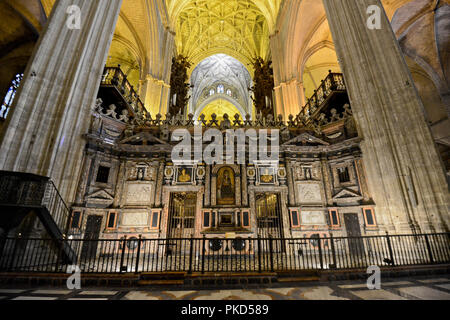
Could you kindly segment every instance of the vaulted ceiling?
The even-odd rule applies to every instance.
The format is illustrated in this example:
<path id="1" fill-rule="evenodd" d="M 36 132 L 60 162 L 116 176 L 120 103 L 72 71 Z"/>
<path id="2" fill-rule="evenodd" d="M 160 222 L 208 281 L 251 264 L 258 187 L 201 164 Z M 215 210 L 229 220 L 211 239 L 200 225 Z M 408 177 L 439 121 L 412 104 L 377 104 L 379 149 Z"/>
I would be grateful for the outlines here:
<path id="1" fill-rule="evenodd" d="M 186 55 L 193 62 L 190 73 L 207 57 L 220 53 L 224 53 L 237 59 L 252 73 L 251 60 L 257 56 L 267 57 L 274 53 L 274 43 L 270 43 L 270 36 L 280 34 L 279 54 L 276 59 L 282 62 L 274 70 L 278 83 L 287 83 L 293 79 L 304 83 L 308 98 L 329 69 L 338 70 L 338 66 L 333 43 L 322 2 L 317 0 L 124 0 L 108 59 L 108 64 L 116 64 L 120 63 L 134 85 L 138 86 L 139 82 L 149 78 L 153 81 L 168 83 L 167 79 L 170 74 L 170 64 L 162 62 L 172 54 L 173 48 L 165 45 L 166 32 L 175 37 L 176 51 Z M 43 28 L 56 0 L 3 0 L 0 2 L 6 4 L 25 20 L 29 34 L 39 34 Z M 434 0 L 381 0 L 389 18 L 394 20 L 395 24 L 401 24 L 400 31 L 409 26 L 408 21 L 415 21 L 415 17 L 402 18 L 401 11 L 394 17 L 397 10 L 409 3 L 423 3 L 438 2 Z M 7 40 L 9 36 L 2 27 L 3 34 L 0 41 L 6 44 L 17 42 Z M 13 16 L 4 10 L 1 16 Z M 449 0 L 441 0 L 440 3 L 449 3 Z M 18 28 L 17 35 L 24 29 Z M 430 42 L 435 37 L 428 37 Z M 415 4 L 410 8 L 413 12 Z M 213 81 L 209 78 L 205 83 Z M 8 24 L 5 17 L 4 25 Z"/>
<path id="2" fill-rule="evenodd" d="M 234 57 L 249 66 L 255 57 L 266 57 L 269 50 L 269 23 L 262 11 L 252 0 L 193 0 L 186 3 L 176 16 L 171 16 L 175 19 L 176 43 L 178 53 L 188 57 L 192 61 L 194 66 L 208 56 L 219 53 L 224 53 Z M 169 10 L 174 2 L 169 0 Z"/>
<path id="3" fill-rule="evenodd" d="M 195 113 L 206 99 L 210 98 L 210 89 L 214 89 L 214 95 L 218 94 L 217 89 L 219 85 L 224 85 L 224 90 L 223 94 L 227 94 L 227 89 L 231 90 L 229 97 L 236 103 L 240 105 L 245 112 L 249 112 L 250 100 L 248 88 L 252 86 L 251 76 L 243 64 L 233 57 L 223 54 L 216 54 L 205 59 L 197 65 L 191 76 L 191 85 L 193 86 L 192 95 L 192 108 Z M 220 93 L 216 99 L 221 98 Z"/>

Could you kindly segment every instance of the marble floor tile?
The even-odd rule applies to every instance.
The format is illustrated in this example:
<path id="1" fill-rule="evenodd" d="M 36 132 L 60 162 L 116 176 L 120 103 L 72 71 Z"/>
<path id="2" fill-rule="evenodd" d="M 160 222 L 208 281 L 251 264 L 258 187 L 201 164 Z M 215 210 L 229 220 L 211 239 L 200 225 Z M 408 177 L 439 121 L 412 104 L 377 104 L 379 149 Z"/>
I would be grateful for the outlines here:
<path id="1" fill-rule="evenodd" d="M 198 292 L 196 291 L 165 291 L 162 293 L 167 294 L 172 296 L 176 299 L 182 299 L 186 296 Z"/>
<path id="2" fill-rule="evenodd" d="M 97 301 L 95 300 L 101 301 L 105 301 L 109 299 L 106 298 L 70 298 L 66 300 L 75 300 L 84 301 L 88 300 L 91 301 Z"/>
<path id="3" fill-rule="evenodd" d="M 449 290 L 450 290 L 450 284 L 438 284 L 435 286 L 442 288 Z"/>
<path id="4" fill-rule="evenodd" d="M 33 294 L 37 294 L 54 295 L 66 295 L 71 293 L 74 291 L 68 290 L 38 290 L 30 292 Z"/>
<path id="5" fill-rule="evenodd" d="M 162 298 L 157 296 L 157 293 L 145 292 L 137 291 L 133 291 L 128 293 L 121 299 L 124 300 L 162 300 Z"/>
<path id="6" fill-rule="evenodd" d="M 346 298 L 333 295 L 332 296 L 333 289 L 332 289 L 328 287 L 325 286 L 321 287 L 317 287 L 311 288 L 304 290 L 302 287 L 302 292 L 300 296 L 301 297 L 305 299 L 312 300 L 349 300 Z"/>
<path id="7" fill-rule="evenodd" d="M 367 284 L 365 283 L 363 284 L 353 284 L 343 285 L 339 285 L 339 288 L 346 289 L 367 289 Z"/>
<path id="8" fill-rule="evenodd" d="M 216 291 L 211 293 L 200 295 L 193 300 L 270 300 L 274 299 L 269 295 L 265 294 L 254 293 L 249 290 L 222 290 Z"/>
<path id="9" fill-rule="evenodd" d="M 414 287 L 398 288 L 399 291 L 418 298 L 424 300 L 450 300 L 450 294 L 434 289 L 423 286 L 418 286 Z"/>
<path id="10" fill-rule="evenodd" d="M 400 296 L 385 290 L 381 289 L 379 290 L 367 290 L 351 291 L 351 293 L 359 297 L 364 300 L 406 300 L 406 299 Z"/>
<path id="11" fill-rule="evenodd" d="M 437 279 L 430 279 L 418 280 L 418 282 L 429 284 L 427 283 L 435 283 L 446 282 L 450 282 L 450 279 L 448 278 L 441 278 Z"/>
<path id="12" fill-rule="evenodd" d="M 412 285 L 412 283 L 408 281 L 404 281 L 390 282 L 383 282 L 383 280 L 382 279 L 381 286 L 399 286 Z"/>
<path id="13" fill-rule="evenodd" d="M 11 289 L 0 289 L 0 294 L 19 294 L 25 292 L 25 290 Z"/>
<path id="14" fill-rule="evenodd" d="M 12 299 L 13 300 L 45 300 L 55 300 L 59 298 L 55 297 L 38 297 L 24 296 L 20 296 Z"/>
<path id="15" fill-rule="evenodd" d="M 78 294 L 82 295 L 114 295 L 118 293 L 117 291 L 83 291 Z"/>

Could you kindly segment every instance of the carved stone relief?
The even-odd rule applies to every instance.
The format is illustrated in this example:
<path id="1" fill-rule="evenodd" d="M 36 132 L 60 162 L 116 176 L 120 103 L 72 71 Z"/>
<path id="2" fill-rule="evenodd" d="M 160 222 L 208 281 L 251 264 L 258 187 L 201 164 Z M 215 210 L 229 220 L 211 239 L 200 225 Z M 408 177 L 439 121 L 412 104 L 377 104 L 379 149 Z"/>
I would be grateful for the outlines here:
<path id="1" fill-rule="evenodd" d="M 152 191 L 152 185 L 147 183 L 146 184 L 136 183 L 128 183 L 127 189 L 126 202 L 127 205 L 149 205 L 151 201 Z"/>
<path id="2" fill-rule="evenodd" d="M 323 200 L 321 187 L 320 183 L 312 183 L 298 182 L 297 185 L 299 198 L 299 202 L 302 204 L 312 204 L 321 203 Z"/>

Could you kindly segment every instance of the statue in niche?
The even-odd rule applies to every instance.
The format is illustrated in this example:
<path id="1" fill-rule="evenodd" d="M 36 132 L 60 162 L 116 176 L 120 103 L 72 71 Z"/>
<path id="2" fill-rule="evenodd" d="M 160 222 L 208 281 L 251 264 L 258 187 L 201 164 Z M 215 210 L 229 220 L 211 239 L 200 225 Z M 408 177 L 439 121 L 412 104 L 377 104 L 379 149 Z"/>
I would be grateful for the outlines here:
<path id="1" fill-rule="evenodd" d="M 310 180 L 312 179 L 311 168 L 307 167 L 305 168 L 304 169 L 304 176 L 306 180 Z"/>
<path id="2" fill-rule="evenodd" d="M 141 166 L 137 168 L 137 180 L 145 180 L 146 176 L 146 167 Z"/>
<path id="3" fill-rule="evenodd" d="M 223 167 L 218 171 L 217 178 L 217 205 L 231 205 L 235 204 L 235 180 L 234 171 L 229 167 Z"/>

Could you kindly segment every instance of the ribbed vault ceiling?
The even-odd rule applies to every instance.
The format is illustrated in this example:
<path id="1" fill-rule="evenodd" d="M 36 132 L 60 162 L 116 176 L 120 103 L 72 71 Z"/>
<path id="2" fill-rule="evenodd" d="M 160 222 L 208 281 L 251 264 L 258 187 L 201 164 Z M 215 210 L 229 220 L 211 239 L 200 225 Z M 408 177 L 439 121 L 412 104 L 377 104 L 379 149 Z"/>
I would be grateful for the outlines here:
<path id="1" fill-rule="evenodd" d="M 176 17 L 176 42 L 178 53 L 185 55 L 192 61 L 194 66 L 207 57 L 214 54 L 223 53 L 233 56 L 248 66 L 256 56 L 266 57 L 269 49 L 269 25 L 264 15 L 258 7 L 250 0 L 191 0 L 185 5 Z"/>
<path id="2" fill-rule="evenodd" d="M 209 94 L 209 88 L 213 87 L 217 90 L 216 86 L 219 84 L 226 84 L 225 90 L 229 88 L 233 91 L 233 96 L 242 106 L 244 110 L 248 107 L 249 95 L 248 89 L 251 85 L 251 78 L 249 73 L 242 63 L 230 56 L 223 54 L 216 54 L 205 59 L 196 67 L 191 77 L 191 85 L 194 86 L 192 95 L 194 106 L 195 108 L 205 95 L 205 94 Z"/>

